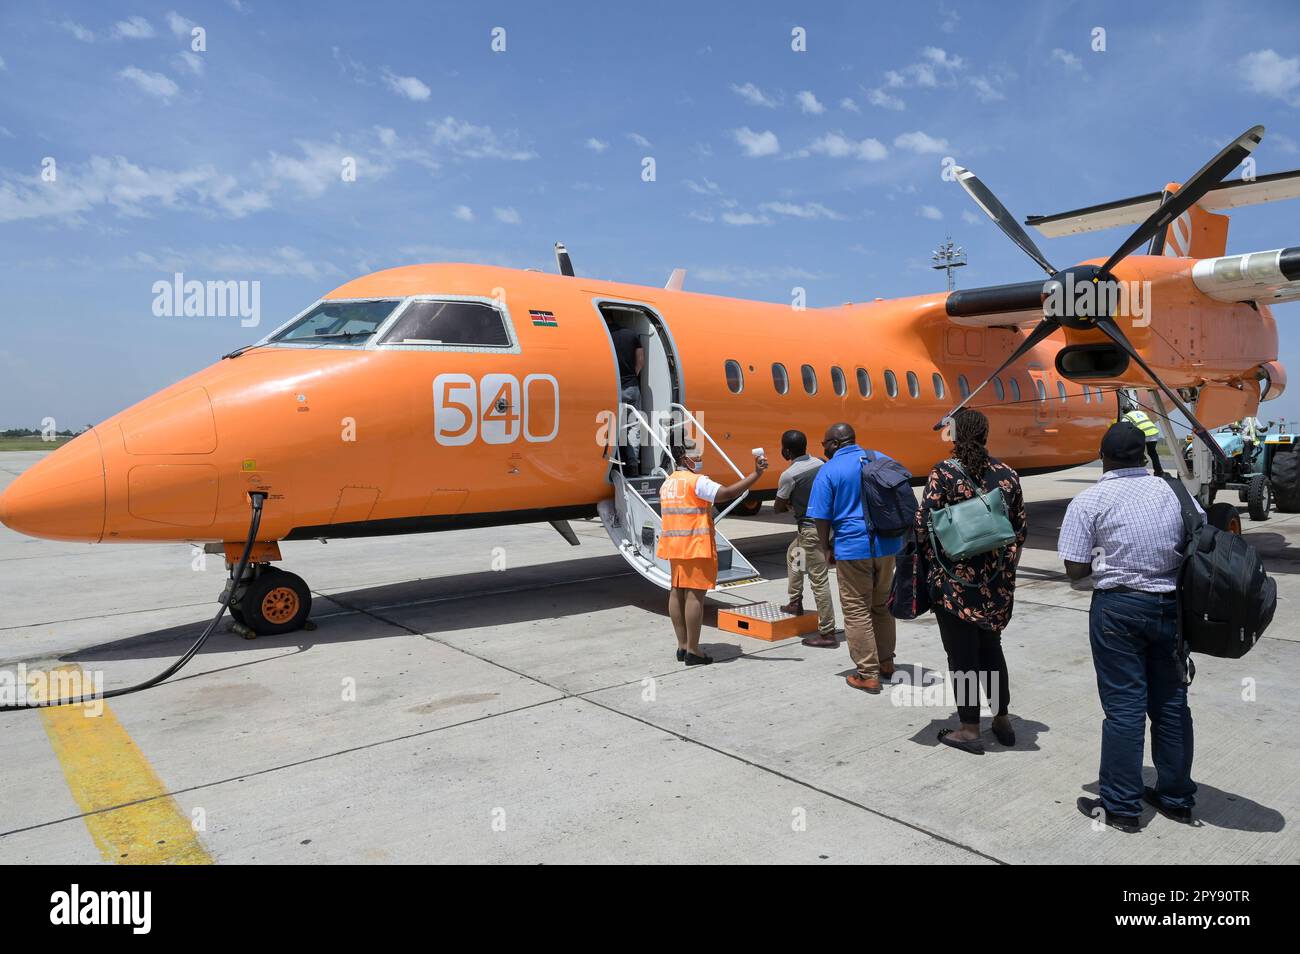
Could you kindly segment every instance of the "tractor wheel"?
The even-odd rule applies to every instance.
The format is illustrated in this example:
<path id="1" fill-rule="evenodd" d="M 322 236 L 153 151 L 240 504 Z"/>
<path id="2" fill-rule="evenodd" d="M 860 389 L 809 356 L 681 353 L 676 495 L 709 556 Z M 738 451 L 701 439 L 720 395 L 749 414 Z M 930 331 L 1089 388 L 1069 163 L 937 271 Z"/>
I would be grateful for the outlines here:
<path id="1" fill-rule="evenodd" d="M 1271 466 L 1271 484 L 1273 496 L 1278 510 L 1285 513 L 1300 512 L 1300 448 L 1295 448 L 1280 452 L 1274 451 Z"/>
<path id="2" fill-rule="evenodd" d="M 239 609 L 242 622 L 259 635 L 273 635 L 291 632 L 301 628 L 308 617 L 312 601 L 311 593 L 304 580 L 295 574 L 275 568 L 266 568 L 248 585 L 239 601 Z"/>
<path id="3" fill-rule="evenodd" d="M 1241 531 L 1241 519 L 1236 507 L 1228 503 L 1218 503 L 1210 506 L 1207 511 L 1207 520 L 1210 525 L 1218 529 L 1240 535 Z"/>
<path id="4" fill-rule="evenodd" d="M 1272 502 L 1272 494 L 1268 477 L 1262 474 L 1258 474 L 1251 477 L 1247 486 L 1247 502 L 1249 515 L 1252 521 L 1264 521 L 1269 518 Z"/>

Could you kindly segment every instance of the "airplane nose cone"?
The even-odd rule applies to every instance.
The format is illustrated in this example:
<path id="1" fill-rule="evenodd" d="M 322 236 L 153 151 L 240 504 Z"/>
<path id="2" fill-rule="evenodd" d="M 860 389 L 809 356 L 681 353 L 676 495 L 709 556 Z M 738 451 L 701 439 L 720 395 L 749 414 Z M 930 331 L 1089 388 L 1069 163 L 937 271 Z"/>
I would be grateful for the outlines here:
<path id="1" fill-rule="evenodd" d="M 103 537 L 105 520 L 105 480 L 103 456 L 98 436 L 92 429 L 47 456 L 17 477 L 0 495 L 0 523 L 22 534 L 52 539 L 97 542 Z"/>

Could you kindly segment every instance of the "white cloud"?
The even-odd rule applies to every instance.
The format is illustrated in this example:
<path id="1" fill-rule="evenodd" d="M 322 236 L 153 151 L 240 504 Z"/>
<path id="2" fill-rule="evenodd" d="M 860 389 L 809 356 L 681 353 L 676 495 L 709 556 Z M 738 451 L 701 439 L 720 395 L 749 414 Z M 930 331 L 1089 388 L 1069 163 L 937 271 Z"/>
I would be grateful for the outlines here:
<path id="1" fill-rule="evenodd" d="M 0 71 L 6 71 L 7 67 L 4 60 L 2 56 L 0 56 Z"/>
<path id="2" fill-rule="evenodd" d="M 849 158 L 870 161 L 878 161 L 887 158 L 887 150 L 876 138 L 868 138 L 858 141 L 847 137 L 841 132 L 837 131 L 820 137 L 812 143 L 803 154 L 811 153 L 834 158 Z"/>
<path id="3" fill-rule="evenodd" d="M 1068 72 L 1077 72 L 1082 70 L 1081 60 L 1077 55 L 1060 48 L 1054 48 L 1051 52 L 1052 59 L 1062 64 Z"/>
<path id="4" fill-rule="evenodd" d="M 704 177 L 702 184 L 692 180 L 685 180 L 685 184 L 690 190 L 698 194 L 705 195 L 717 195 L 720 191 L 718 184 Z"/>
<path id="5" fill-rule="evenodd" d="M 321 196 L 329 187 L 343 182 L 342 176 L 345 160 L 351 160 L 355 163 L 357 180 L 363 181 L 381 177 L 391 170 L 385 163 L 360 154 L 355 150 L 349 150 L 339 143 L 299 140 L 295 142 L 302 154 L 297 156 L 271 153 L 265 167 L 268 186 L 274 189 L 286 184 L 294 185 L 305 197 L 314 198 Z"/>
<path id="6" fill-rule="evenodd" d="M 494 208 L 493 212 L 496 219 L 505 224 L 518 224 L 522 221 L 519 213 L 512 207 L 506 207 L 504 208 Z"/>
<path id="7" fill-rule="evenodd" d="M 895 147 L 919 154 L 940 153 L 946 151 L 949 147 L 948 142 L 944 139 L 932 137 L 921 131 L 916 131 L 901 134 L 895 138 L 894 143 Z"/>
<path id="8" fill-rule="evenodd" d="M 780 102 L 768 96 L 761 89 L 751 82 L 747 82 L 742 85 L 732 84 L 730 89 L 751 105 L 761 106 L 768 108 L 776 108 Z"/>
<path id="9" fill-rule="evenodd" d="M 969 225 L 977 225 L 982 221 L 979 215 L 969 210 L 964 210 L 961 215 L 962 220 Z"/>
<path id="10" fill-rule="evenodd" d="M 770 219 L 765 216 L 757 216 L 748 212 L 736 212 L 728 211 L 721 214 L 721 218 L 724 223 L 735 226 L 746 226 L 770 224 Z"/>
<path id="11" fill-rule="evenodd" d="M 465 222 L 472 222 L 476 219 L 473 210 L 466 205 L 458 205 L 453 209 L 452 214 L 456 219 Z"/>
<path id="12" fill-rule="evenodd" d="M 94 156 L 85 164 L 61 164 L 57 183 L 40 182 L 39 176 L 13 177 L 0 184 L 0 222 L 53 218 L 79 224 L 85 214 L 100 208 L 108 208 L 122 215 L 138 217 L 147 216 L 152 208 L 184 209 L 193 208 L 214 210 L 233 218 L 240 218 L 270 205 L 265 192 L 242 189 L 235 178 L 207 164 L 184 169 L 143 168 L 120 156 L 110 157 Z"/>
<path id="13" fill-rule="evenodd" d="M 807 114 L 818 115 L 825 112 L 825 106 L 817 100 L 816 96 L 810 91 L 805 90 L 797 93 L 796 98 L 802 111 Z"/>
<path id="14" fill-rule="evenodd" d="M 16 138 L 12 132 L 6 127 L 0 125 L 0 137 L 7 138 Z M 1294 151 L 1294 147 L 1293 147 L 1291 151 Z"/>
<path id="15" fill-rule="evenodd" d="M 179 93 L 179 88 L 175 82 L 163 74 L 147 71 L 134 66 L 130 66 L 118 72 L 119 77 L 131 81 L 143 92 L 151 96 L 167 101 Z"/>
<path id="16" fill-rule="evenodd" d="M 398 139 L 396 131 L 392 128 L 376 126 L 374 130 L 381 144 L 386 148 L 391 149 L 397 145 Z"/>
<path id="17" fill-rule="evenodd" d="M 299 249 L 293 246 L 283 246 L 267 251 L 255 251 L 234 244 L 182 252 L 167 247 L 154 252 L 137 252 L 130 259 L 131 264 L 162 272 L 197 270 L 220 276 L 242 276 L 289 275 L 312 279 L 341 272 L 336 266 L 309 258 Z"/>
<path id="18" fill-rule="evenodd" d="M 692 271 L 692 275 L 699 280 L 706 282 L 747 286 L 763 284 L 775 281 L 812 281 L 825 279 L 830 276 L 791 266 L 785 266 L 769 268 L 756 268 L 748 266 L 725 265 L 703 266 Z"/>
<path id="19" fill-rule="evenodd" d="M 1240 72 L 1248 87 L 1252 92 L 1281 99 L 1291 105 L 1300 107 L 1300 57 L 1284 58 L 1271 48 L 1252 52 L 1241 58 L 1239 65 Z"/>
<path id="20" fill-rule="evenodd" d="M 787 202 L 769 202 L 761 204 L 759 208 L 767 212 L 804 219 L 815 219 L 844 220 L 846 217 L 820 203 L 814 202 L 799 204 Z"/>
<path id="21" fill-rule="evenodd" d="M 154 28 L 147 20 L 139 16 L 132 16 L 125 20 L 119 21 L 113 26 L 113 37 L 121 39 L 147 39 L 156 36 Z"/>
<path id="22" fill-rule="evenodd" d="M 641 148 L 651 148 L 651 143 L 647 138 L 635 132 L 626 133 L 626 138 Z"/>
<path id="23" fill-rule="evenodd" d="M 956 30 L 958 24 L 960 20 L 960 14 L 955 10 L 940 4 L 940 30 L 947 34 L 953 34 Z"/>
<path id="24" fill-rule="evenodd" d="M 852 98 L 848 97 L 844 97 L 840 101 L 839 105 L 841 109 L 857 113 L 861 112 L 860 108 Z"/>
<path id="25" fill-rule="evenodd" d="M 172 10 L 166 16 L 169 27 L 174 35 L 189 37 L 196 24 Z"/>
<path id="26" fill-rule="evenodd" d="M 777 136 L 771 131 L 756 132 L 746 126 L 733 131 L 733 135 L 747 157 L 760 157 L 776 154 L 779 150 L 779 142 Z"/>
<path id="27" fill-rule="evenodd" d="M 95 36 L 93 32 L 80 24 L 66 18 L 59 24 L 62 29 L 68 32 L 79 41 L 87 43 L 94 42 Z"/>
<path id="28" fill-rule="evenodd" d="M 537 158 L 537 152 L 510 144 L 506 140 L 513 137 L 501 137 L 490 127 L 477 125 L 448 116 L 440 120 L 430 122 L 434 144 L 448 150 L 458 157 L 469 159 L 491 158 L 518 161 L 525 161 Z"/>
<path id="29" fill-rule="evenodd" d="M 418 78 L 411 76 L 400 76 L 385 67 L 382 72 L 383 81 L 395 93 L 413 101 L 420 102 L 427 100 L 431 94 L 430 88 Z"/>
<path id="30" fill-rule="evenodd" d="M 919 210 L 919 214 L 924 218 L 931 220 L 943 220 L 943 213 L 937 207 L 930 205 L 924 205 Z"/>
<path id="31" fill-rule="evenodd" d="M 203 74 L 205 64 L 202 57 L 196 53 L 188 51 L 183 51 L 177 55 L 174 61 L 176 65 L 179 69 L 187 70 L 195 76 L 199 76 Z"/>
<path id="32" fill-rule="evenodd" d="M 871 105 L 895 111 L 903 111 L 905 108 L 905 103 L 901 98 L 886 92 L 883 88 L 872 89 L 868 93 L 868 100 Z"/>
<path id="33" fill-rule="evenodd" d="M 602 153 L 609 148 L 609 143 L 593 137 L 590 137 L 586 140 L 585 147 L 597 153 Z"/>

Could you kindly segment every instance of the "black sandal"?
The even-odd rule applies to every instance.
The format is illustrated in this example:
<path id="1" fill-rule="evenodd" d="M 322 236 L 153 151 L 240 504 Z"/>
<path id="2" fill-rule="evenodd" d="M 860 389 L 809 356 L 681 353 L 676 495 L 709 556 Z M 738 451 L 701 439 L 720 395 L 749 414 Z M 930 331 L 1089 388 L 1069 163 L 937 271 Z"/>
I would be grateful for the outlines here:
<path id="1" fill-rule="evenodd" d="M 938 738 L 940 742 L 951 747 L 976 755 L 984 755 L 984 748 L 982 742 L 977 740 L 971 741 L 950 738 L 950 734 L 956 731 L 950 728 L 946 728 L 938 731 Z"/>
<path id="2" fill-rule="evenodd" d="M 679 648 L 676 651 L 676 662 L 684 662 L 686 657 L 686 650 Z"/>
<path id="3" fill-rule="evenodd" d="M 1005 747 L 1014 747 L 1016 740 L 1016 735 L 1014 729 L 1009 728 L 1001 729 L 995 720 L 991 727 L 992 732 L 999 743 Z"/>
<path id="4" fill-rule="evenodd" d="M 687 666 L 706 665 L 710 664 L 714 661 L 712 657 L 707 655 L 701 654 L 697 655 L 686 651 L 685 656 L 685 663 Z"/>

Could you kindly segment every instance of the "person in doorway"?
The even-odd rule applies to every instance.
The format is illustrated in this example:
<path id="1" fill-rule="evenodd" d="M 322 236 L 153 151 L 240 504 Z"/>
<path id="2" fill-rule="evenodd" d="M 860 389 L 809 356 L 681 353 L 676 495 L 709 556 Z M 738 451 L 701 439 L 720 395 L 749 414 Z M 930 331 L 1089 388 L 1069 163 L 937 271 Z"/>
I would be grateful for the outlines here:
<path id="1" fill-rule="evenodd" d="M 718 567 L 712 504 L 723 505 L 744 493 L 757 481 L 768 466 L 766 458 L 756 458 L 754 472 L 731 485 L 723 486 L 701 473 L 701 460 L 697 451 L 678 446 L 673 449 L 675 470 L 664 482 L 660 490 L 662 522 L 656 553 L 658 558 L 670 560 L 671 580 L 668 607 L 677 640 L 676 660 L 689 666 L 709 664 L 714 660 L 699 648 L 705 595 L 716 585 Z"/>
<path id="2" fill-rule="evenodd" d="M 939 732 L 941 743 L 975 754 L 984 752 L 980 734 L 980 687 L 982 683 L 994 716 L 991 729 L 1000 744 L 1010 747 L 1017 741 L 1008 716 L 1009 676 L 1000 638 L 1012 615 L 1017 568 L 1028 529 L 1022 491 L 1016 471 L 987 453 L 988 419 L 982 412 L 967 407 L 957 412 L 952 423 L 954 443 L 952 457 L 936 464 L 931 471 L 917 516 L 917 537 L 929 569 L 926 583 L 953 681 L 960 727 Z M 945 557 L 946 569 L 936 557 L 934 540 L 928 530 L 930 513 L 999 488 L 1002 493 L 1016 541 L 1006 547 L 956 561 Z"/>
<path id="3" fill-rule="evenodd" d="M 645 349 L 637 332 L 632 328 L 621 326 L 610 329 L 620 377 L 620 402 L 639 412 L 642 410 L 640 378 L 645 362 Z M 620 414 L 620 457 L 624 475 L 628 477 L 640 476 L 640 425 L 636 417 L 629 413 L 624 420 Z"/>
<path id="4" fill-rule="evenodd" d="M 791 464 L 780 476 L 774 504 L 775 513 L 792 511 L 798 530 L 787 551 L 787 570 L 789 603 L 780 607 L 783 612 L 798 616 L 803 614 L 803 597 L 805 576 L 811 584 L 818 613 L 818 635 L 802 639 L 805 645 L 821 648 L 836 648 L 834 608 L 829 586 L 828 568 L 818 538 L 815 524 L 806 514 L 813 483 L 822 461 L 807 455 L 807 436 L 800 430 L 788 430 L 781 436 L 782 457 Z"/>
<path id="5" fill-rule="evenodd" d="M 882 537 L 874 531 L 871 516 L 863 501 L 861 471 L 866 452 L 856 442 L 855 430 L 843 421 L 827 428 L 822 444 L 828 462 L 816 472 L 806 515 L 814 520 L 819 546 L 828 565 L 831 561 L 831 535 L 834 531 L 834 556 L 848 648 L 857 671 L 845 678 L 848 686 L 872 694 L 881 693 L 881 679 L 893 676 L 896 635 L 895 621 L 888 609 L 887 602 L 893 577 L 895 557 L 902 548 L 905 536 Z"/>

